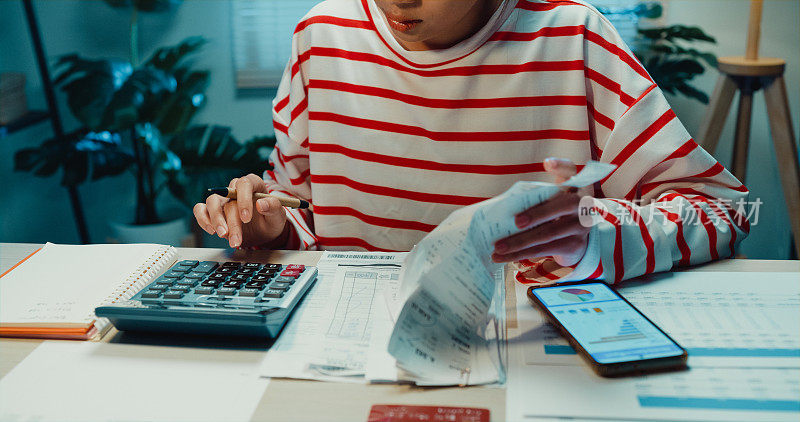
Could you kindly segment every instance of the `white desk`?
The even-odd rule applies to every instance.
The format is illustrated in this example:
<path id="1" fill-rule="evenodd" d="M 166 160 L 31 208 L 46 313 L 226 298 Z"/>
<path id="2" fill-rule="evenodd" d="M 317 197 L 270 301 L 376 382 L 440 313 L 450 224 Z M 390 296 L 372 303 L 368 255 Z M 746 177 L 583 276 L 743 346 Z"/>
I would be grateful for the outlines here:
<path id="1" fill-rule="evenodd" d="M 374 404 L 411 404 L 489 408 L 494 421 L 505 421 L 505 389 L 494 387 L 447 388 L 420 388 L 404 385 L 362 385 L 274 379 L 270 383 L 253 416 L 254 421 L 318 420 L 333 421 L 366 421 L 370 407 Z M 238 259 L 252 261 L 314 265 L 321 256 L 321 252 L 276 251 L 240 251 L 234 252 L 217 249 L 181 248 L 179 252 L 182 258 L 215 260 Z M 690 269 L 696 271 L 796 272 L 800 273 L 800 261 L 732 260 L 726 260 Z M 0 377 L 4 376 L 28 355 L 42 341 L 38 340 L 2 338 L 0 342 Z M 0 243 L 0 274 L 42 245 L 35 244 L 18 244 Z M 106 342 L 147 342 L 147 338 L 126 335 L 112 329 L 101 341 Z M 508 289 L 507 307 L 509 311 L 508 322 L 510 328 L 516 327 L 514 289 Z M 239 354 L 261 353 L 264 347 L 247 343 L 243 348 L 226 350 L 226 353 Z M 172 353 L 192 354 L 192 347 L 215 347 L 208 344 L 194 344 L 181 344 Z"/>

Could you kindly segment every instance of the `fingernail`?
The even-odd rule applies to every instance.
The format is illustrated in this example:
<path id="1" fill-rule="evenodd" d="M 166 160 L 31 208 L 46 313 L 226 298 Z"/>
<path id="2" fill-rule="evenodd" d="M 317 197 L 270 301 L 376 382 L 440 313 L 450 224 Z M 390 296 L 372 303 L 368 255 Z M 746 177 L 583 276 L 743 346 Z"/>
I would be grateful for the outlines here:
<path id="1" fill-rule="evenodd" d="M 239 235 L 232 235 L 230 239 L 230 246 L 235 248 L 240 246 L 241 242 Z"/>
<path id="2" fill-rule="evenodd" d="M 245 221 L 249 219 L 249 211 L 245 209 L 244 209 L 240 212 L 242 220 Z"/>
<path id="3" fill-rule="evenodd" d="M 266 210 L 266 206 L 265 201 L 261 200 L 258 200 L 256 203 L 257 210 L 260 212 L 265 212 Z"/>
<path id="4" fill-rule="evenodd" d="M 224 226 L 220 225 L 219 225 L 216 230 L 218 235 L 221 236 L 225 236 L 227 232 Z"/>
<path id="5" fill-rule="evenodd" d="M 516 217 L 516 225 L 521 228 L 526 226 L 530 223 L 531 219 L 526 215 L 520 215 Z"/>
<path id="6" fill-rule="evenodd" d="M 204 229 L 207 233 L 212 235 L 214 234 L 214 230 L 212 226 L 208 226 L 204 227 Z"/>

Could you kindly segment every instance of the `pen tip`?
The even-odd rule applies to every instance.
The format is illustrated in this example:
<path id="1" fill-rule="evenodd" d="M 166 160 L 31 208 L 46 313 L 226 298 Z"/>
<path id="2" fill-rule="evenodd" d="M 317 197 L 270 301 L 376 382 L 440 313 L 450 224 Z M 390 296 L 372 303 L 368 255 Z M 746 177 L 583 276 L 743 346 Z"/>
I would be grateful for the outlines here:
<path id="1" fill-rule="evenodd" d="M 302 209 L 306 209 L 309 208 L 310 205 L 309 202 L 308 202 L 304 200 L 300 200 L 300 204 L 298 208 Z"/>

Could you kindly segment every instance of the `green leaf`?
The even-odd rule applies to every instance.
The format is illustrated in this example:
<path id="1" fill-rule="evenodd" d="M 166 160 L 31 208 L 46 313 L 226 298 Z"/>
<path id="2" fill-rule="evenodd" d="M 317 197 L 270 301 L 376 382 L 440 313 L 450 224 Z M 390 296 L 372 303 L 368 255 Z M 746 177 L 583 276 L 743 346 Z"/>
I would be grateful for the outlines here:
<path id="1" fill-rule="evenodd" d="M 132 153 L 122 146 L 121 139 L 118 134 L 109 132 L 91 132 L 87 134 L 75 144 L 75 150 L 79 153 L 85 154 L 88 158 L 90 166 L 89 174 L 92 180 L 98 180 L 103 178 L 120 174 L 129 168 L 133 163 L 133 157 Z"/>
<path id="2" fill-rule="evenodd" d="M 206 40 L 201 37 L 190 37 L 175 46 L 160 48 L 146 61 L 146 65 L 151 66 L 166 71 L 171 71 L 175 69 L 177 65 L 188 56 L 194 53 L 204 45 L 206 44 Z"/>
<path id="3" fill-rule="evenodd" d="M 667 44 L 656 44 L 651 46 L 650 47 L 650 48 L 653 52 L 667 54 L 676 54 L 676 48 L 671 45 Z"/>
<path id="4" fill-rule="evenodd" d="M 83 128 L 65 135 L 63 139 L 54 138 L 45 141 L 38 147 L 24 149 L 17 151 L 14 158 L 15 170 L 31 172 L 35 175 L 42 177 L 53 176 L 57 170 L 62 169 L 61 185 L 66 186 L 75 186 L 89 179 L 95 180 L 105 177 L 122 173 L 132 164 L 132 154 L 122 147 L 119 136 L 108 132 L 100 133 L 88 132 Z"/>
<path id="5" fill-rule="evenodd" d="M 676 85 L 677 90 L 688 97 L 696 99 L 701 102 L 705 104 L 709 104 L 709 98 L 707 94 L 700 90 L 686 83 Z"/>
<path id="6" fill-rule="evenodd" d="M 114 131 L 119 131 L 131 128 L 137 122 L 150 120 L 153 108 L 162 103 L 165 94 L 173 92 L 177 89 L 177 83 L 171 75 L 159 69 L 144 67 L 134 71 L 121 87 L 115 92 L 103 113 L 102 126 L 107 129 Z"/>
<path id="7" fill-rule="evenodd" d="M 172 138 L 168 148 L 181 158 L 182 167 L 166 173 L 168 180 L 168 187 L 172 194 L 189 207 L 201 200 L 207 188 L 214 186 L 226 186 L 231 179 L 250 173 L 260 174 L 267 168 L 266 157 L 274 145 L 275 139 L 271 137 L 259 137 L 245 143 L 240 143 L 232 137 L 228 127 L 203 125 L 192 127 Z"/>
<path id="8" fill-rule="evenodd" d="M 56 68 L 63 68 L 56 76 L 55 82 L 67 96 L 67 102 L 71 112 L 81 123 L 92 129 L 99 129 L 105 109 L 111 100 L 116 90 L 120 89 L 133 72 L 131 65 L 126 62 L 118 60 L 92 60 L 84 59 L 74 54 L 69 54 L 61 57 L 56 64 Z"/>
<path id="9" fill-rule="evenodd" d="M 651 19 L 656 19 L 662 16 L 663 12 L 663 6 L 658 2 L 648 2 L 639 4 L 632 10 L 636 15 L 642 18 Z"/>
<path id="10" fill-rule="evenodd" d="M 38 147 L 22 149 L 16 152 L 14 158 L 14 171 L 25 171 L 30 172 L 39 177 L 47 177 L 52 175 L 59 169 L 60 165 L 58 161 L 51 159 Z"/>
<path id="11" fill-rule="evenodd" d="M 177 90 L 162 101 L 159 108 L 154 111 L 153 121 L 164 134 L 173 134 L 185 130 L 191 120 L 201 108 L 205 105 L 206 99 L 204 92 L 209 82 L 210 74 L 206 71 L 199 71 L 175 75 L 178 82 Z"/>

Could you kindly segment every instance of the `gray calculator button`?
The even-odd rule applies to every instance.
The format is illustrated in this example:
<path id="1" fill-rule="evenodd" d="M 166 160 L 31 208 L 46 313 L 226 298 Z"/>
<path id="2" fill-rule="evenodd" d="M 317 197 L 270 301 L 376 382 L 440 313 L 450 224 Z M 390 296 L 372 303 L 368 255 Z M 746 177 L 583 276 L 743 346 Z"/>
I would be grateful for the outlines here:
<path id="1" fill-rule="evenodd" d="M 246 288 L 239 291 L 239 296 L 251 297 L 255 297 L 259 292 L 259 290 L 255 289 L 248 289 Z"/>
<path id="2" fill-rule="evenodd" d="M 191 271 L 191 269 L 192 268 L 178 265 L 176 265 L 170 269 L 172 270 L 170 271 L 177 272 L 184 273 L 184 274 Z"/>
<path id="3" fill-rule="evenodd" d="M 161 293 L 158 291 L 147 291 L 140 296 L 143 298 L 157 298 L 159 297 Z"/>
<path id="4" fill-rule="evenodd" d="M 279 282 L 292 284 L 297 280 L 293 277 L 285 276 L 279 276 L 274 279 L 274 282 Z"/>
<path id="5" fill-rule="evenodd" d="M 213 261 L 203 261 L 198 264 L 193 270 L 198 272 L 207 273 L 215 269 L 218 265 L 218 263 Z"/>
<path id="6" fill-rule="evenodd" d="M 180 292 L 188 292 L 190 288 L 189 286 L 183 286 L 177 285 L 179 286 L 175 286 L 171 287 L 171 291 L 175 292 L 179 291 Z"/>
<path id="7" fill-rule="evenodd" d="M 184 296 L 183 292 L 175 291 L 169 291 L 164 294 L 164 298 L 167 299 L 180 299 Z"/>
<path id="8" fill-rule="evenodd" d="M 292 285 L 288 283 L 278 282 L 273 282 L 273 283 L 269 285 L 270 289 L 281 290 L 285 291 L 289 289 Z"/>
<path id="9" fill-rule="evenodd" d="M 165 290 L 170 286 L 166 285 L 158 284 L 154 284 L 149 286 L 149 290 L 152 291 L 161 291 Z"/>
<path id="10" fill-rule="evenodd" d="M 199 294 L 210 294 L 212 293 L 214 289 L 211 287 L 199 287 L 194 290 L 194 293 Z"/>
<path id="11" fill-rule="evenodd" d="M 224 287 L 217 290 L 217 294 L 222 295 L 233 295 L 236 293 L 236 289 L 232 288 L 226 288 Z"/>
<path id="12" fill-rule="evenodd" d="M 267 289 L 269 290 L 266 290 L 263 296 L 265 298 L 279 298 L 283 297 L 284 293 L 282 290 L 271 289 Z"/>
<path id="13" fill-rule="evenodd" d="M 195 260 L 183 260 L 178 263 L 178 265 L 186 267 L 193 267 L 199 264 L 199 261 Z"/>
<path id="14" fill-rule="evenodd" d="M 189 286 L 193 286 L 197 283 L 198 279 L 194 279 L 186 278 L 185 279 L 179 280 L 177 282 L 178 285 Z"/>
<path id="15" fill-rule="evenodd" d="M 203 277 L 207 274 L 203 272 L 191 271 L 186 276 L 187 278 L 191 278 L 198 279 Z"/>
<path id="16" fill-rule="evenodd" d="M 171 278 L 182 278 L 185 274 L 186 273 L 179 271 L 171 270 L 165 274 L 164 277 Z"/>

